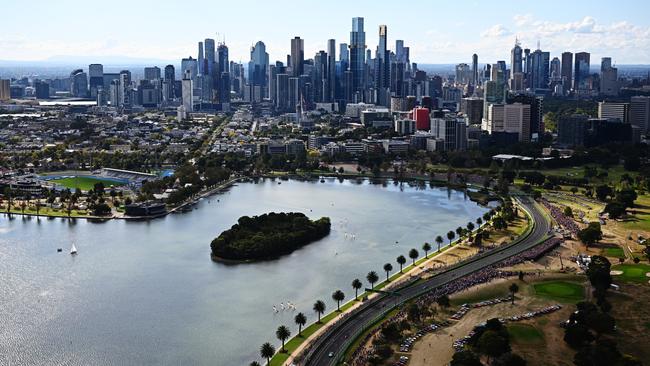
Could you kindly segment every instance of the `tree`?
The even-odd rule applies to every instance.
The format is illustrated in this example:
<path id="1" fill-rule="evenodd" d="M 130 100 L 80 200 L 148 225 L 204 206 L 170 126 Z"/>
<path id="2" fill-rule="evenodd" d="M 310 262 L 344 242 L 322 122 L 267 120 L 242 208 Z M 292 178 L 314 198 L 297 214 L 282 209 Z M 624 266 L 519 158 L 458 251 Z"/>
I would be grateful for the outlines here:
<path id="1" fill-rule="evenodd" d="M 427 242 L 425 242 L 422 247 L 422 250 L 425 251 L 425 257 L 428 258 L 428 251 L 430 251 L 432 249 L 430 244 Z"/>
<path id="2" fill-rule="evenodd" d="M 332 295 L 332 299 L 337 302 L 337 311 L 341 312 L 340 311 L 340 302 L 344 300 L 345 296 L 343 292 L 340 290 L 336 290 Z"/>
<path id="3" fill-rule="evenodd" d="M 483 221 L 484 220 L 480 217 L 476 219 L 476 224 L 480 227 L 482 225 Z"/>
<path id="4" fill-rule="evenodd" d="M 450 306 L 450 300 L 448 296 L 446 295 L 442 295 L 436 299 L 437 304 L 442 307 L 446 307 L 445 308 Z"/>
<path id="5" fill-rule="evenodd" d="M 388 263 L 384 264 L 383 268 L 386 273 L 386 280 L 388 283 L 389 279 L 389 274 L 393 269 L 393 268 L 392 264 Z"/>
<path id="6" fill-rule="evenodd" d="M 600 227 L 600 223 L 596 222 L 591 222 L 586 228 L 581 230 L 577 232 L 578 239 L 584 243 L 587 247 L 597 242 L 602 239 L 602 232 Z"/>
<path id="7" fill-rule="evenodd" d="M 402 255 L 399 255 L 396 260 L 397 262 L 400 266 L 400 273 L 402 273 L 403 266 L 406 262 L 406 258 Z"/>
<path id="8" fill-rule="evenodd" d="M 593 342 L 594 338 L 587 327 L 585 325 L 572 322 L 567 325 L 565 329 L 564 340 L 571 348 L 577 349 L 588 343 Z"/>
<path id="9" fill-rule="evenodd" d="M 454 354 L 450 363 L 450 366 L 483 366 L 478 356 L 473 352 L 469 350 L 463 350 Z"/>
<path id="10" fill-rule="evenodd" d="M 526 366 L 527 362 L 520 356 L 516 354 L 510 352 L 502 355 L 493 361 L 492 366 Z"/>
<path id="11" fill-rule="evenodd" d="M 595 290 L 595 295 L 600 298 L 604 298 L 606 291 L 611 287 L 612 279 L 610 272 L 611 268 L 611 264 L 607 258 L 602 256 L 592 256 L 591 261 L 587 269 L 586 274 Z"/>
<path id="12" fill-rule="evenodd" d="M 267 342 L 262 345 L 260 349 L 260 353 L 261 357 L 267 360 L 267 366 L 270 365 L 270 361 L 271 357 L 275 354 L 275 350 L 274 346 Z"/>
<path id="13" fill-rule="evenodd" d="M 411 303 L 413 304 L 410 304 L 407 310 L 407 313 L 408 319 L 414 322 L 419 322 L 421 317 L 421 314 L 419 306 L 415 303 Z"/>
<path id="14" fill-rule="evenodd" d="M 512 304 L 514 304 L 515 296 L 515 294 L 519 291 L 519 287 L 516 283 L 512 283 L 509 287 L 509 290 L 511 294 L 512 298 Z"/>
<path id="15" fill-rule="evenodd" d="M 510 351 L 509 340 L 505 337 L 496 331 L 490 330 L 486 330 L 480 337 L 478 341 L 478 348 L 482 354 L 492 358 L 501 356 L 503 354 Z"/>
<path id="16" fill-rule="evenodd" d="M 261 366 L 257 361 L 253 361 L 248 365 L 251 366 Z"/>
<path id="17" fill-rule="evenodd" d="M 438 235 L 439 236 L 436 236 L 435 240 L 437 244 L 438 248 L 438 252 L 440 252 L 440 247 L 443 242 L 443 240 L 442 236 Z"/>
<path id="18" fill-rule="evenodd" d="M 573 215 L 572 208 L 570 206 L 566 206 L 563 212 L 565 216 L 569 217 L 573 217 Z"/>
<path id="19" fill-rule="evenodd" d="M 455 233 L 453 231 L 449 231 L 447 234 L 447 238 L 449 241 L 450 243 L 450 247 L 452 242 L 452 241 L 455 237 Z"/>
<path id="20" fill-rule="evenodd" d="M 619 202 L 610 202 L 605 206 L 604 211 L 604 212 L 609 214 L 609 218 L 612 219 L 617 219 L 625 215 L 626 211 L 626 206 Z"/>
<path id="21" fill-rule="evenodd" d="M 616 200 L 621 203 L 626 207 L 634 207 L 634 201 L 638 198 L 637 194 L 635 190 L 631 188 L 626 188 L 619 190 L 616 194 Z"/>
<path id="22" fill-rule="evenodd" d="M 492 216 L 490 212 L 485 212 L 487 213 L 484 213 L 482 217 L 483 217 L 483 221 L 488 222 L 491 217 Z"/>
<path id="23" fill-rule="evenodd" d="M 475 227 L 474 223 L 470 222 L 468 222 L 466 226 L 468 231 L 471 232 L 473 231 Z"/>
<path id="24" fill-rule="evenodd" d="M 596 187 L 596 197 L 601 201 L 606 201 L 608 197 L 613 195 L 613 191 L 611 187 L 605 184 L 606 185 L 600 185 Z"/>
<path id="25" fill-rule="evenodd" d="M 374 289 L 374 282 L 375 284 L 378 280 L 378 276 L 376 272 L 375 271 L 371 271 L 367 274 L 366 278 L 367 280 L 371 285 L 371 289 Z"/>
<path id="26" fill-rule="evenodd" d="M 415 266 L 415 261 L 418 257 L 419 255 L 418 251 L 414 248 L 412 248 L 409 252 L 408 254 L 412 261 L 413 266 Z"/>
<path id="27" fill-rule="evenodd" d="M 318 300 L 314 303 L 313 308 L 313 309 L 318 315 L 318 322 L 320 325 L 321 321 L 321 316 L 325 311 L 326 307 L 324 302 L 320 300 Z"/>
<path id="28" fill-rule="evenodd" d="M 362 288 L 362 282 L 358 279 L 354 279 L 351 284 L 352 286 L 355 291 L 355 299 L 359 298 L 358 297 L 358 290 Z"/>
<path id="29" fill-rule="evenodd" d="M 295 322 L 299 327 L 299 332 L 298 336 L 300 337 L 302 336 L 301 333 L 302 327 L 306 324 L 307 320 L 305 315 L 301 312 L 300 312 L 295 316 L 294 320 Z"/>
<path id="30" fill-rule="evenodd" d="M 276 332 L 276 336 L 280 341 L 281 339 L 282 345 L 281 352 L 285 352 L 285 347 L 284 349 L 286 339 L 290 338 L 291 333 L 287 326 L 282 325 L 277 328 Z"/>
<path id="31" fill-rule="evenodd" d="M 455 232 L 457 235 L 459 239 L 463 236 L 464 230 L 463 228 L 459 226 L 459 227 L 456 228 Z"/>

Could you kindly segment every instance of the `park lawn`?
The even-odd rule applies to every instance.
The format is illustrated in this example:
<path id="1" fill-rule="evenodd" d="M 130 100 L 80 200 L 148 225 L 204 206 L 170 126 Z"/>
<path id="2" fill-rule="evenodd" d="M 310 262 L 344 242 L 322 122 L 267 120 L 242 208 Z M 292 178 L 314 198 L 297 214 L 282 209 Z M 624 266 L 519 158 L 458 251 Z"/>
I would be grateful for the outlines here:
<path id="1" fill-rule="evenodd" d="M 571 167 L 552 169 L 546 169 L 540 170 L 541 173 L 548 176 L 553 176 L 573 178 L 584 178 L 584 165 L 579 167 Z M 618 184 L 622 175 L 626 173 L 633 177 L 637 174 L 635 173 L 626 171 L 621 164 L 607 169 L 608 176 L 603 181 L 607 183 Z M 590 179 L 591 185 L 595 185 L 603 183 L 599 178 L 594 177 Z M 597 165 L 596 166 L 599 172 L 604 170 Z"/>
<path id="2" fill-rule="evenodd" d="M 534 326 L 527 324 L 515 324 L 507 325 L 507 329 L 513 342 L 519 344 L 540 344 L 544 343 L 544 335 L 539 329 Z"/>
<path id="3" fill-rule="evenodd" d="M 623 281 L 643 283 L 646 283 L 650 278 L 646 276 L 646 273 L 650 272 L 650 265 L 646 264 L 621 264 L 621 265 L 612 266 L 612 270 L 616 270 L 623 271 L 623 274 L 614 276 L 613 277 L 614 280 L 618 279 Z"/>
<path id="4" fill-rule="evenodd" d="M 585 295 L 585 290 L 583 285 L 574 282 L 560 281 L 545 281 L 543 282 L 533 284 L 533 288 L 536 295 L 540 297 L 566 303 L 575 303 L 584 299 Z"/>
<path id="5" fill-rule="evenodd" d="M 59 217 L 69 217 L 66 208 L 58 209 L 53 209 L 45 206 L 40 208 L 38 215 L 42 216 Z M 82 210 L 71 210 L 70 217 L 85 217 L 89 216 L 88 211 Z M 36 209 L 32 206 L 25 209 L 24 212 L 25 215 L 37 215 Z M 11 213 L 14 214 L 23 214 L 23 210 L 12 208 Z M 0 213 L 7 213 L 6 205 L 0 206 Z"/>
<path id="6" fill-rule="evenodd" d="M 501 298 L 510 295 L 508 287 L 510 286 L 512 282 L 503 282 L 501 283 L 492 284 L 489 286 L 482 286 L 477 289 L 470 290 L 457 295 L 450 296 L 450 304 L 453 306 L 458 306 L 464 304 L 475 303 L 496 298 Z"/>
<path id="7" fill-rule="evenodd" d="M 106 188 L 110 187 L 111 185 L 116 186 L 120 186 L 124 183 L 117 182 L 112 180 L 81 176 L 57 179 L 49 181 L 61 185 L 72 190 L 79 188 L 83 191 L 87 191 L 93 189 L 96 183 L 103 183 Z"/>
<path id="8" fill-rule="evenodd" d="M 608 247 L 602 249 L 602 254 L 607 257 L 621 258 L 625 258 L 625 254 L 623 249 L 619 247 Z"/>
<path id="9" fill-rule="evenodd" d="M 645 231 L 650 233 L 650 195 L 647 194 L 643 195 L 639 195 L 635 203 L 635 207 L 628 209 L 628 218 L 624 219 L 622 225 L 624 229 L 631 230 L 636 230 Z"/>

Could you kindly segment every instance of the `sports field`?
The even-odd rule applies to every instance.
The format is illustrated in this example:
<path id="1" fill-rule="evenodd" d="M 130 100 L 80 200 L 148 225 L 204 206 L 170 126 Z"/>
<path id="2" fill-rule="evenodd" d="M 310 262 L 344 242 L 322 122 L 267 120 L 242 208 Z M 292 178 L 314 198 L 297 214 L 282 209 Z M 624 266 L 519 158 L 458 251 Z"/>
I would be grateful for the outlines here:
<path id="1" fill-rule="evenodd" d="M 577 302 L 584 299 L 584 295 L 585 291 L 583 286 L 577 283 L 562 281 L 547 281 L 534 284 L 533 286 L 535 293 L 539 296 L 561 302 L 568 302 L 570 303 Z"/>
<path id="2" fill-rule="evenodd" d="M 613 266 L 612 270 L 624 271 L 621 275 L 617 275 L 613 276 L 614 280 L 618 279 L 626 281 L 635 282 L 649 282 L 650 278 L 645 275 L 650 272 L 650 265 L 646 264 L 620 264 L 622 265 Z"/>
<path id="3" fill-rule="evenodd" d="M 93 189 L 96 183 L 103 183 L 106 188 L 109 188 L 111 185 L 116 186 L 120 186 L 124 184 L 122 183 L 111 180 L 92 177 L 86 176 L 77 176 L 75 177 L 69 177 L 51 180 L 50 182 L 56 183 L 72 190 L 78 188 L 83 191 L 87 191 Z"/>

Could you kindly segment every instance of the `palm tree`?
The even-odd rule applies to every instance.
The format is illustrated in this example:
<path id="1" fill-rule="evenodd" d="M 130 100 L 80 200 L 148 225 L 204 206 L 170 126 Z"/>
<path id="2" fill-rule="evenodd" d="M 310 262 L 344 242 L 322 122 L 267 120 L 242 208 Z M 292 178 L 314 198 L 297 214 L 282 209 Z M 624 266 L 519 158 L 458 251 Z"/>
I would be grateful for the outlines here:
<path id="1" fill-rule="evenodd" d="M 38 216 L 40 212 L 41 204 L 40 199 L 37 199 L 35 204 L 36 214 Z"/>
<path id="2" fill-rule="evenodd" d="M 389 274 L 393 269 L 393 268 L 392 264 L 388 263 L 384 264 L 383 268 L 386 273 L 386 280 L 388 283 L 389 279 Z"/>
<path id="3" fill-rule="evenodd" d="M 299 332 L 298 336 L 301 337 L 301 333 L 302 327 L 303 326 L 305 325 L 307 320 L 305 315 L 301 312 L 300 312 L 295 316 L 294 320 L 295 322 L 299 327 Z"/>
<path id="4" fill-rule="evenodd" d="M 471 232 L 473 231 L 475 227 L 474 223 L 470 222 L 468 222 L 466 228 L 467 226 L 468 231 Z"/>
<path id="5" fill-rule="evenodd" d="M 442 236 L 438 235 L 435 239 L 436 242 L 438 246 L 438 252 L 440 252 L 440 247 L 444 240 L 443 240 Z"/>
<path id="6" fill-rule="evenodd" d="M 423 251 L 425 251 L 425 257 L 428 258 L 428 251 L 430 251 L 432 249 L 430 244 L 427 242 L 425 242 L 422 247 Z"/>
<path id="7" fill-rule="evenodd" d="M 286 339 L 288 339 L 291 334 L 290 330 L 285 326 L 281 324 L 276 331 L 276 336 L 280 341 L 281 339 L 282 345 L 281 352 L 285 352 L 285 347 L 284 349 Z"/>
<path id="8" fill-rule="evenodd" d="M 400 266 L 400 273 L 402 273 L 403 266 L 406 262 L 406 258 L 402 255 L 399 255 L 396 260 L 397 262 Z"/>
<path id="9" fill-rule="evenodd" d="M 487 212 L 483 214 L 483 220 L 487 222 L 488 220 L 489 222 L 490 216 L 491 218 L 490 212 Z"/>
<path id="10" fill-rule="evenodd" d="M 452 245 L 452 241 L 455 237 L 455 233 L 453 231 L 449 231 L 447 234 L 447 237 L 450 243 L 450 247 Z"/>
<path id="11" fill-rule="evenodd" d="M 519 287 L 516 283 L 512 283 L 509 287 L 509 290 L 511 294 L 512 298 L 512 304 L 514 304 L 515 294 L 516 293 L 519 291 Z"/>
<path id="12" fill-rule="evenodd" d="M 253 361 L 248 365 L 251 366 L 261 366 L 257 361 Z"/>
<path id="13" fill-rule="evenodd" d="M 415 265 L 415 259 L 417 259 L 419 255 L 418 251 L 414 248 L 412 248 L 409 252 L 408 256 L 412 259 L 412 263 L 414 267 Z"/>
<path id="14" fill-rule="evenodd" d="M 325 311 L 326 307 L 324 302 L 320 300 L 318 300 L 314 303 L 313 308 L 313 309 L 318 315 L 318 322 L 320 325 L 321 321 L 321 316 Z"/>
<path id="15" fill-rule="evenodd" d="M 6 187 L 4 190 L 4 195 L 7 199 L 8 202 L 7 207 L 7 212 L 9 213 L 11 212 L 12 200 L 12 190 L 10 187 Z"/>
<path id="16" fill-rule="evenodd" d="M 463 228 L 459 226 L 455 231 L 458 236 L 459 240 L 462 237 L 464 230 Z"/>
<path id="17" fill-rule="evenodd" d="M 362 282 L 358 279 L 354 279 L 351 284 L 352 286 L 355 291 L 355 299 L 359 298 L 358 297 L 358 290 L 362 288 Z"/>
<path id="18" fill-rule="evenodd" d="M 476 219 L 476 224 L 479 226 L 481 226 L 483 222 L 482 218 L 480 217 Z"/>
<path id="19" fill-rule="evenodd" d="M 260 349 L 260 353 L 261 357 L 267 360 L 267 366 L 270 365 L 270 361 L 271 357 L 275 354 L 275 349 L 273 345 L 267 342 L 262 345 Z"/>
<path id="20" fill-rule="evenodd" d="M 376 272 L 375 271 L 371 271 L 367 274 L 366 278 L 367 280 L 371 285 L 371 289 L 374 289 L 374 282 L 375 284 L 378 280 L 378 276 Z"/>
<path id="21" fill-rule="evenodd" d="M 340 290 L 336 290 L 332 295 L 332 299 L 337 302 L 337 311 L 340 312 L 340 302 L 344 300 L 345 296 L 343 292 Z"/>

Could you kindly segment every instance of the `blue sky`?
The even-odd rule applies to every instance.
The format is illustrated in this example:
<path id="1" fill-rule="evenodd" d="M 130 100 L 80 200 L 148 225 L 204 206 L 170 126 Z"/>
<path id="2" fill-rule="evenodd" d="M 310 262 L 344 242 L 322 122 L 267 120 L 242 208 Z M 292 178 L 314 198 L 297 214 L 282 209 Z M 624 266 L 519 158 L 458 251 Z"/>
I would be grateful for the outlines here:
<path id="1" fill-rule="evenodd" d="M 306 57 L 312 57 L 318 50 L 325 49 L 327 39 L 334 38 L 339 42 L 348 42 L 352 16 L 364 16 L 368 48 L 376 49 L 378 24 L 387 24 L 389 33 L 389 48 L 394 49 L 394 39 L 404 39 L 407 46 L 411 46 L 411 61 L 423 63 L 446 63 L 469 62 L 472 53 L 478 53 L 480 62 L 494 62 L 501 59 L 507 60 L 515 37 L 519 37 L 524 47 L 536 48 L 537 41 L 554 56 L 565 50 L 591 52 L 593 61 L 608 55 L 618 64 L 650 63 L 650 2 L 638 0 L 630 1 L 508 1 L 384 1 L 380 0 L 276 1 L 140 0 L 115 0 L 103 2 L 68 0 L 3 0 L 0 6 L 0 60 L 44 60 L 54 56 L 90 56 L 98 60 L 120 57 L 175 60 L 191 55 L 196 57 L 196 43 L 207 37 L 225 39 L 229 47 L 231 60 L 248 61 L 250 46 L 259 40 L 265 41 L 272 60 L 284 60 L 289 51 L 290 39 L 295 36 L 304 37 Z"/>

